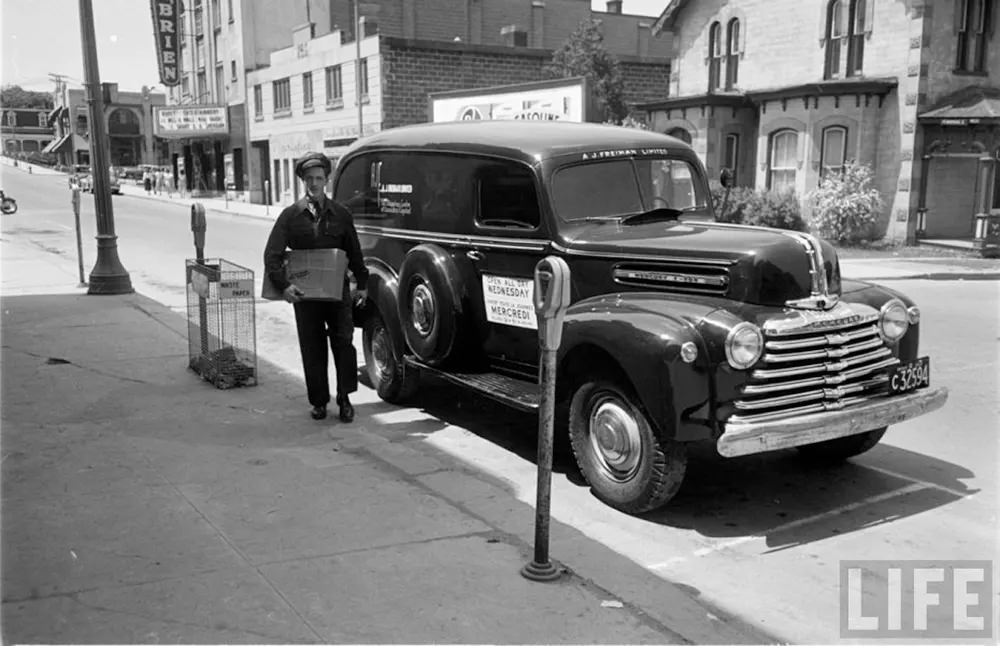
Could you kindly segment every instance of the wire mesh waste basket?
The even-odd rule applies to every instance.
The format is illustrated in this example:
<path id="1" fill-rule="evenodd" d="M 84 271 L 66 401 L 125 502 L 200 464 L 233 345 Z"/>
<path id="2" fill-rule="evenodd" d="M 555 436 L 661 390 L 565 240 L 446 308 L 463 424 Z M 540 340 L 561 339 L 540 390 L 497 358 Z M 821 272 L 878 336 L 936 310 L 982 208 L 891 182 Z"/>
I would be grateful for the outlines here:
<path id="1" fill-rule="evenodd" d="M 186 259 L 189 351 L 189 367 L 207 381 L 222 389 L 244 386 L 257 385 L 254 283 L 253 271 L 222 259 L 206 259 L 202 261 Z"/>

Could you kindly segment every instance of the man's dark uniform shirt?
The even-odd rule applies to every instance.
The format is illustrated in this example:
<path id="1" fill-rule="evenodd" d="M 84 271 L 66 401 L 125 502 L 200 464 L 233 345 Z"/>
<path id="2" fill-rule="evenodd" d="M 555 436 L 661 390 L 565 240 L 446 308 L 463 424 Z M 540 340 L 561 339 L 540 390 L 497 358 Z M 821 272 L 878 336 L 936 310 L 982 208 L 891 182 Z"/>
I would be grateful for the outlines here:
<path id="1" fill-rule="evenodd" d="M 285 275 L 284 262 L 286 248 L 295 249 L 311 249 L 334 248 L 344 250 L 347 254 L 349 268 L 354 277 L 359 290 L 365 289 L 368 277 L 351 214 L 347 208 L 329 198 L 324 198 L 320 208 L 307 197 L 299 200 L 282 211 L 275 224 L 266 244 L 264 258 L 267 276 L 278 291 L 284 291 L 290 284 Z M 345 302 L 349 298 L 345 276 Z"/>

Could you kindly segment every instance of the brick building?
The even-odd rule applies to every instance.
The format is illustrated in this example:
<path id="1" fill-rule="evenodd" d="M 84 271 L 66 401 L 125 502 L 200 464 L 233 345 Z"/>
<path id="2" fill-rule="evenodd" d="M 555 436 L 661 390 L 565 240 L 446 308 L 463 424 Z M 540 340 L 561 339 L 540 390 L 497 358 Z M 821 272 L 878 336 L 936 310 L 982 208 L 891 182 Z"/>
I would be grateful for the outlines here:
<path id="1" fill-rule="evenodd" d="M 1000 205 L 995 159 L 1000 155 L 1000 50 L 994 35 L 997 7 L 989 0 L 670 0 L 653 30 L 673 34 L 671 89 L 667 98 L 644 105 L 653 128 L 689 139 L 714 175 L 723 167 L 734 168 L 738 185 L 794 190 L 803 200 L 825 175 L 853 158 L 872 167 L 885 204 L 879 229 L 888 239 L 912 241 L 917 235 L 929 238 L 973 238 L 978 214 Z"/>
<path id="2" fill-rule="evenodd" d="M 299 188 L 291 173 L 296 159 L 308 150 L 321 150 L 333 159 L 358 136 L 360 121 L 365 133 L 428 120 L 429 95 L 436 92 L 514 84 L 544 80 L 542 68 L 551 61 L 552 53 L 587 18 L 600 20 L 606 48 L 619 59 L 626 85 L 626 99 L 632 102 L 651 101 L 667 92 L 669 35 L 652 38 L 653 18 L 619 14 L 620 2 L 608 2 L 609 12 L 592 12 L 589 0 L 384 0 L 361 4 L 362 15 L 360 67 L 352 28 L 353 0 L 331 0 L 307 3 L 307 20 L 289 33 L 288 46 L 271 51 L 268 63 L 246 74 L 251 107 L 249 119 L 250 143 L 249 178 L 252 200 L 287 203 L 295 199 Z M 356 103 L 356 69 L 363 75 L 361 118 Z"/>

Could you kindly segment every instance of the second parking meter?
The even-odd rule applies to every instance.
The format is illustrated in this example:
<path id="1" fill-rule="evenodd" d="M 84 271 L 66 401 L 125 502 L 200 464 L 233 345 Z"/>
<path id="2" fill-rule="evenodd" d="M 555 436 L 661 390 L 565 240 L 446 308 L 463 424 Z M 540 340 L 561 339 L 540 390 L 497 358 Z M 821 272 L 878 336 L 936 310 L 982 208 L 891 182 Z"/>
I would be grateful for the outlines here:
<path id="1" fill-rule="evenodd" d="M 522 568 L 521 573 L 526 578 L 537 581 L 553 581 L 561 575 L 550 561 L 548 552 L 550 515 L 551 479 L 554 440 L 555 386 L 557 367 L 557 352 L 561 342 L 564 316 L 570 301 L 570 272 L 567 263 L 559 257 L 550 256 L 540 260 L 535 269 L 533 303 L 538 323 L 540 358 L 539 385 L 541 396 L 539 411 L 537 466 L 536 513 L 534 559 Z"/>
<path id="2" fill-rule="evenodd" d="M 204 207 L 200 204 L 196 203 L 191 205 L 191 229 L 194 235 L 194 243 L 196 250 L 196 257 L 198 261 L 203 261 L 204 257 L 205 236 L 207 225 Z"/>

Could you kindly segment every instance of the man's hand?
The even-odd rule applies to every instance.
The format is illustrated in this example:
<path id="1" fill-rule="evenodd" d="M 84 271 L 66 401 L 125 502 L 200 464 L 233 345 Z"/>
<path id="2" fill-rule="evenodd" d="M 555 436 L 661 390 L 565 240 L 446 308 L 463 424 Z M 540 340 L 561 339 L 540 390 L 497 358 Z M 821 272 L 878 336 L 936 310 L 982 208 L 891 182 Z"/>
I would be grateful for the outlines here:
<path id="1" fill-rule="evenodd" d="M 355 291 L 353 298 L 353 304 L 359 306 L 363 305 L 367 299 L 368 295 L 367 289 Z"/>
<path id="2" fill-rule="evenodd" d="M 291 303 L 296 303 L 301 301 L 304 294 L 298 287 L 293 284 L 291 284 L 284 290 L 283 295 L 285 301 Z"/>

